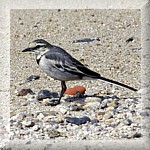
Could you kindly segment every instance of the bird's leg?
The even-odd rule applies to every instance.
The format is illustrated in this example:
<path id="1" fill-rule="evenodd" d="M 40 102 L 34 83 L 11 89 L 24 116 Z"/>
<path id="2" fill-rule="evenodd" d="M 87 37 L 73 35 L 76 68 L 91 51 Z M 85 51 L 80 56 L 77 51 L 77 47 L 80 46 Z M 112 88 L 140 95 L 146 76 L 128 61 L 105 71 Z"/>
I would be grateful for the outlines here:
<path id="1" fill-rule="evenodd" d="M 61 87 L 62 87 L 59 100 L 58 99 L 59 103 L 61 99 L 67 88 L 65 82 L 66 81 L 61 81 Z"/>
<path id="2" fill-rule="evenodd" d="M 63 95 L 66 90 L 67 87 L 66 86 L 65 81 L 61 81 L 61 89 L 62 87 L 61 91 L 60 96 L 58 100 L 52 100 L 52 101 L 47 103 L 47 105 L 54 106 L 58 105 L 59 104 L 61 99 Z"/>

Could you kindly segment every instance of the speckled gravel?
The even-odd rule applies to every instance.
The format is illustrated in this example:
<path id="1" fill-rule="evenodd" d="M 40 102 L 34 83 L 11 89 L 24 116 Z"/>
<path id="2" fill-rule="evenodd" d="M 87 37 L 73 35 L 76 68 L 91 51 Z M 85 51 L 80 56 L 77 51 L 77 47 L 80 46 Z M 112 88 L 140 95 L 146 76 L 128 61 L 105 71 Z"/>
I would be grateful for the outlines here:
<path id="1" fill-rule="evenodd" d="M 48 106 L 48 110 L 38 110 L 36 109 L 32 112 L 28 113 L 28 110 L 21 111 L 21 112 L 15 115 L 10 118 L 10 124 L 12 133 L 11 134 L 11 139 L 17 138 L 22 139 L 48 139 L 52 138 L 65 139 L 69 138 L 70 139 L 86 139 L 90 140 L 97 139 L 106 139 L 111 138 L 115 139 L 122 138 L 138 138 L 142 136 L 141 129 L 141 117 L 142 115 L 140 107 L 141 102 L 139 98 L 134 98 L 116 99 L 109 97 L 106 102 L 107 106 L 105 108 L 101 108 L 101 104 L 107 99 L 101 97 L 96 99 L 88 97 L 88 101 L 80 99 L 76 100 L 73 102 L 65 102 L 66 95 L 62 100 L 61 104 L 54 107 Z M 43 101 L 40 103 L 32 103 L 32 102 L 27 105 L 30 107 L 37 107 L 39 104 L 43 109 Z"/>
<path id="2" fill-rule="evenodd" d="M 99 80 L 83 81 L 77 81 L 67 82 L 67 87 L 72 87 L 79 85 L 86 87 L 86 92 L 82 98 L 76 98 L 65 94 L 58 106 L 45 106 L 46 103 L 57 98 L 56 96 L 50 97 L 45 97 L 39 100 L 36 95 L 42 90 L 47 90 L 59 95 L 60 89 L 60 82 L 54 80 L 49 77 L 39 69 L 36 63 L 34 55 L 20 52 L 29 45 L 27 43 L 38 38 L 43 38 L 47 40 L 52 44 L 60 46 L 81 62 L 91 69 L 108 78 L 119 81 L 134 87 L 140 90 L 140 54 L 141 50 L 140 39 L 140 10 L 58 10 L 11 10 L 11 85 L 10 114 L 10 139 L 64 139 L 91 140 L 106 139 L 139 138 L 143 136 L 141 130 L 144 127 L 141 122 L 142 117 L 146 117 L 150 114 L 143 109 L 140 94 L 114 85 L 107 84 Z M 18 96 L 16 91 L 20 91 L 23 89 L 29 89 L 34 92 L 26 95 Z M 40 76 L 39 80 L 34 80 L 25 83 L 26 79 L 32 75 Z M 89 118 L 81 122 L 81 118 Z M 68 117 L 74 120 L 68 121 Z M 79 120 L 73 118 L 79 118 Z"/>

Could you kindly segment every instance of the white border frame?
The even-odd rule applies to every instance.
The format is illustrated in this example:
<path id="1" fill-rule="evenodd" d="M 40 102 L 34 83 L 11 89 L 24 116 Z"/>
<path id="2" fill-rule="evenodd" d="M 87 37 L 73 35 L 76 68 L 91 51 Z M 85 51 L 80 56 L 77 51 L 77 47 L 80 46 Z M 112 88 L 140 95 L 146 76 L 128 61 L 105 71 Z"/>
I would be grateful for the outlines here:
<path id="1" fill-rule="evenodd" d="M 150 17 L 148 16 L 150 13 L 150 1 L 148 0 L 115 0 L 72 0 L 33 0 L 35 1 L 27 0 L 1 0 L 0 3 L 0 73 L 0 116 L 2 112 L 2 114 L 7 120 L 3 122 L 7 124 L 9 116 L 9 105 L 10 75 L 10 10 L 13 9 L 139 9 L 141 10 L 142 32 L 141 36 L 142 46 L 142 55 L 141 53 L 142 58 L 141 62 L 142 66 L 141 70 L 142 72 L 141 77 L 142 85 L 140 86 L 144 88 L 142 95 L 144 106 L 150 107 L 149 103 L 150 99 L 150 87 L 149 89 L 150 81 L 150 68 L 149 70 L 150 62 Z M 149 142 L 149 134 L 150 128 L 147 128 L 145 134 L 145 138 L 134 140 L 136 139 L 126 140 L 107 140 L 101 141 L 103 140 L 87 141 L 88 140 L 82 141 L 56 141 L 52 140 L 46 141 L 32 141 L 31 144 L 26 144 L 27 141 L 14 141 L 16 140 L 9 141 L 6 137 L 0 144 L 1 149 L 3 145 L 3 149 L 11 148 L 16 150 L 19 149 L 41 149 L 39 150 L 46 149 L 78 149 L 82 150 L 83 149 L 102 149 L 106 150 L 113 149 L 117 150 L 130 149 L 138 149 L 149 150 L 150 145 Z M 144 122 L 149 127 L 149 123 L 148 118 Z M 3 137 L 7 136 L 9 134 L 5 133 L 7 134 Z"/>

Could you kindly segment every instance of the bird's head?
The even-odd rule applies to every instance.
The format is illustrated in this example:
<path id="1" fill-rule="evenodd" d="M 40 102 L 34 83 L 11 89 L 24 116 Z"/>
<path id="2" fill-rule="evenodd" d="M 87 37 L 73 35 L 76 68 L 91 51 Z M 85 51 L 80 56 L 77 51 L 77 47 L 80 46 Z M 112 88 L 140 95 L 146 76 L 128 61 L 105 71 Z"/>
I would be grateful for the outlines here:
<path id="1" fill-rule="evenodd" d="M 28 48 L 25 49 L 21 52 L 35 52 L 36 54 L 44 52 L 46 49 L 46 48 L 50 46 L 50 44 L 46 41 L 42 39 L 39 39 L 35 40 L 29 43 L 29 44 Z"/>

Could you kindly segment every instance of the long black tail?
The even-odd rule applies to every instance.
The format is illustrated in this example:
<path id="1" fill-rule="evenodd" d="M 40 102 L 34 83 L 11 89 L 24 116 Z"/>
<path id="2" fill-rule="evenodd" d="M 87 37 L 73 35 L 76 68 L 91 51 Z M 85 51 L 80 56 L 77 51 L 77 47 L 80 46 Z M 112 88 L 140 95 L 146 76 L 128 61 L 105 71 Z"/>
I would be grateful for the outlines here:
<path id="1" fill-rule="evenodd" d="M 134 88 L 119 82 L 109 79 L 108 79 L 104 77 L 100 76 L 99 79 L 112 83 L 120 86 L 124 87 L 133 91 L 138 91 L 138 90 Z"/>
<path id="2" fill-rule="evenodd" d="M 138 90 L 134 88 L 124 84 L 117 81 L 112 80 L 101 76 L 100 74 L 89 69 L 81 64 L 80 63 L 79 61 L 79 65 L 76 67 L 83 73 L 80 73 L 80 74 L 82 77 L 82 79 L 100 79 L 108 82 L 111 83 L 124 87 L 133 91 L 138 91 Z M 79 71 L 78 74 L 79 75 Z"/>

